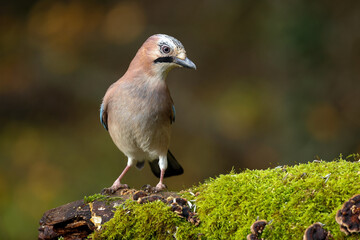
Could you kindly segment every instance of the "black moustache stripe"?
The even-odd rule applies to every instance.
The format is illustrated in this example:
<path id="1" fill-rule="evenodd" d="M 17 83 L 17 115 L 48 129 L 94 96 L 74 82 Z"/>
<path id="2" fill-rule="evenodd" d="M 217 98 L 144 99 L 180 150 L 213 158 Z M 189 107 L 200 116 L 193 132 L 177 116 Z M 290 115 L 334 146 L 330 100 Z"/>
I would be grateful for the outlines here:
<path id="1" fill-rule="evenodd" d="M 154 63 L 172 63 L 174 59 L 173 58 L 173 57 L 168 56 L 166 57 L 160 57 L 154 60 Z"/>

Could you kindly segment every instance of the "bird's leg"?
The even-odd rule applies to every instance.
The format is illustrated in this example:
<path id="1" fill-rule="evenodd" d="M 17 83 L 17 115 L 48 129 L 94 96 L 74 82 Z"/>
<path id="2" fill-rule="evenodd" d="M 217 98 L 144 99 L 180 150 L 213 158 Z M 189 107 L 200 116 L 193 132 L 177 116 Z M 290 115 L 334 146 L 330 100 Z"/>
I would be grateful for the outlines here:
<path id="1" fill-rule="evenodd" d="M 160 180 L 158 184 L 156 186 L 156 190 L 159 191 L 166 189 L 166 185 L 164 184 L 163 183 L 163 179 L 165 171 L 164 169 L 161 169 Z"/>
<path id="2" fill-rule="evenodd" d="M 111 187 L 115 192 L 117 189 L 124 188 L 128 188 L 128 185 L 126 184 L 121 184 L 121 182 L 120 182 L 123 177 L 130 168 L 132 166 L 127 165 L 123 171 L 120 175 L 115 181 Z"/>
<path id="3" fill-rule="evenodd" d="M 164 156 L 160 156 L 159 159 L 159 166 L 161 171 L 160 176 L 160 180 L 158 184 L 156 186 L 156 190 L 159 191 L 163 190 L 167 188 L 165 184 L 163 184 L 163 180 L 164 176 L 167 166 L 168 162 L 167 164 L 167 157 L 166 155 Z"/>
<path id="4" fill-rule="evenodd" d="M 123 171 L 120 175 L 115 181 L 111 187 L 103 189 L 103 193 L 113 194 L 115 192 L 119 189 L 125 188 L 129 188 L 127 184 L 121 184 L 121 180 L 130 168 L 134 163 L 133 159 L 132 158 L 128 158 L 128 162 L 127 165 Z"/>

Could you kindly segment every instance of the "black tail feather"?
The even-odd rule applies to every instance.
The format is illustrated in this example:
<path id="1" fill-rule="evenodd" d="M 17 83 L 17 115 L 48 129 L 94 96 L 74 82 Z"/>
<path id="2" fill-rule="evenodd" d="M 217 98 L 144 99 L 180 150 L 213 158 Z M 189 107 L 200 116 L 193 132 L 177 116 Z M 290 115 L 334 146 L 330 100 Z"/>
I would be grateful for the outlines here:
<path id="1" fill-rule="evenodd" d="M 184 171 L 180 164 L 177 161 L 170 151 L 168 151 L 167 156 L 168 166 L 165 172 L 164 176 L 165 178 L 167 177 L 179 175 L 183 174 Z M 154 175 L 158 178 L 160 178 L 160 168 L 158 164 L 159 160 L 160 159 L 155 159 L 157 160 L 149 161 L 149 162 L 151 169 Z"/>

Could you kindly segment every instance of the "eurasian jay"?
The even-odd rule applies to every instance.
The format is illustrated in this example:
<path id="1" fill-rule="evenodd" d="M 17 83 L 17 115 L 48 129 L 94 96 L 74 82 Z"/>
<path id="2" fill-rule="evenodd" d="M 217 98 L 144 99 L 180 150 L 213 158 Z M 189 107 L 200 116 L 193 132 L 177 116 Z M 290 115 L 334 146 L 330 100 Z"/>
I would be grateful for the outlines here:
<path id="1" fill-rule="evenodd" d="M 163 182 L 164 177 L 179 175 L 183 173 L 183 169 L 168 149 L 170 141 L 171 125 L 175 120 L 175 107 L 165 80 L 169 71 L 176 67 L 182 67 L 196 69 L 195 64 L 186 56 L 186 52 L 181 42 L 170 36 L 163 34 L 157 34 L 148 38 L 143 44 L 131 62 L 125 74 L 117 81 L 110 86 L 105 95 L 100 110 L 100 120 L 105 129 L 108 131 L 114 143 L 128 158 L 127 165 L 123 171 L 110 188 L 103 189 L 107 192 L 112 193 L 121 188 L 127 187 L 127 184 L 121 184 L 121 180 L 131 166 L 135 165 L 138 169 L 142 169 L 145 161 L 149 161 L 152 172 L 161 180 L 156 186 L 156 190 L 160 191 L 166 188 Z"/>

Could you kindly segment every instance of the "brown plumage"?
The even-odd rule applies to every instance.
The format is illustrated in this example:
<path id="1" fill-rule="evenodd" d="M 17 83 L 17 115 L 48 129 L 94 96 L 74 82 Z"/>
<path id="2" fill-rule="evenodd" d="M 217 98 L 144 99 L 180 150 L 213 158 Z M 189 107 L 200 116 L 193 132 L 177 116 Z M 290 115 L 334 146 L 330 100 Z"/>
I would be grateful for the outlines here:
<path id="1" fill-rule="evenodd" d="M 165 80 L 168 73 L 172 68 L 181 66 L 196 69 L 195 64 L 188 59 L 184 48 L 180 42 L 174 38 L 163 34 L 157 34 L 148 38 L 138 51 L 134 58 L 131 62 L 127 71 L 119 80 L 110 86 L 105 95 L 101 107 L 100 118 L 103 125 L 109 132 L 111 137 L 116 145 L 128 158 L 128 162 L 127 166 L 119 177 L 108 190 L 112 192 L 123 186 L 120 182 L 121 179 L 131 166 L 135 165 L 141 168 L 145 160 L 158 162 L 159 167 L 154 162 L 150 164 L 154 174 L 160 177 L 160 182 L 156 185 L 159 190 L 165 188 L 163 181 L 163 177 L 181 174 L 184 170 L 168 150 L 170 141 L 171 125 L 175 118 L 175 111 L 172 99 Z"/>

